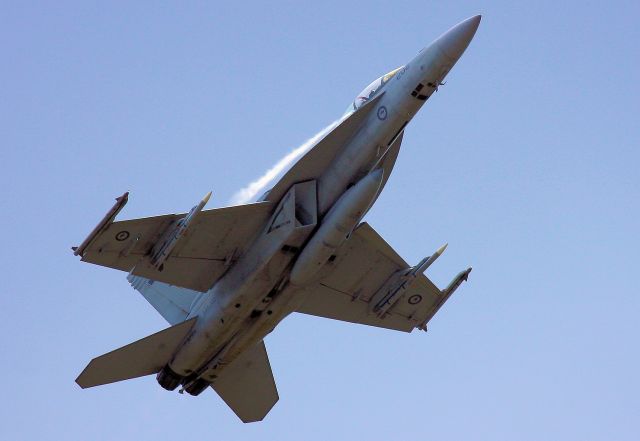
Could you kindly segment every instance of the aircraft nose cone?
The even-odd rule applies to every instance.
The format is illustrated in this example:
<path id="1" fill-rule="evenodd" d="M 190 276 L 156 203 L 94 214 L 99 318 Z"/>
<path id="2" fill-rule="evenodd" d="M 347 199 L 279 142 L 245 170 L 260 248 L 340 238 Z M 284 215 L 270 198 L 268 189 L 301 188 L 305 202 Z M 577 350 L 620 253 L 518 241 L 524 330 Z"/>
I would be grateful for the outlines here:
<path id="1" fill-rule="evenodd" d="M 461 22 L 453 27 L 438 38 L 437 42 L 438 46 L 443 53 L 456 61 L 461 56 L 474 36 L 477 30 L 481 20 L 481 15 L 476 15 Z"/>

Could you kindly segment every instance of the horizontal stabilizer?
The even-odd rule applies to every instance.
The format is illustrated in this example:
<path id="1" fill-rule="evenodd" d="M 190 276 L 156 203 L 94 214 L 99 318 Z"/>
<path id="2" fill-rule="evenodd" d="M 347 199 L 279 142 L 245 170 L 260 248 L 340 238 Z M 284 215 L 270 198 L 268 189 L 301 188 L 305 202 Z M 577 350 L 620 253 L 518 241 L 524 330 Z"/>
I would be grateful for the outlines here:
<path id="1" fill-rule="evenodd" d="M 76 380 L 77 384 L 83 388 L 91 387 L 139 377 L 159 372 L 167 363 L 179 345 L 191 330 L 197 318 L 193 318 L 103 355 L 93 359 L 86 367 Z"/>
<path id="2" fill-rule="evenodd" d="M 246 423 L 260 421 L 264 418 L 275 404 L 279 398 L 264 342 L 262 341 L 244 352 L 226 368 L 212 386 L 217 393 L 242 421 Z"/>

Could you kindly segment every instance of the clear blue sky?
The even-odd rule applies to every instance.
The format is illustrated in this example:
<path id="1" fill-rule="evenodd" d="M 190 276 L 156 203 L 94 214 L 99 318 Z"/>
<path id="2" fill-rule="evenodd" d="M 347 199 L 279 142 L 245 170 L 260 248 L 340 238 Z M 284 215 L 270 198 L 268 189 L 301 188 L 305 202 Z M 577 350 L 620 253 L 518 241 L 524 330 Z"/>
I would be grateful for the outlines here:
<path id="1" fill-rule="evenodd" d="M 408 439 L 469 440 L 636 440 L 640 437 L 639 227 L 640 7 L 638 1 L 580 2 L 360 2 L 177 2 L 170 4 L 155 2 L 4 2 L 0 16 L 0 134 L 0 171 L 3 243 L 0 259 L 3 279 L 0 312 L 3 394 L 0 404 L 0 439 L 116 440 L 129 439 L 301 440 Z M 478 34 L 442 88 L 408 127 L 395 173 L 367 220 L 411 263 L 449 242 L 447 253 L 427 273 L 441 286 L 468 264 L 475 268 L 470 278 L 432 321 L 429 333 L 405 334 L 303 316 L 291 316 L 266 339 L 281 399 L 263 424 L 243 425 L 213 392 L 194 398 L 163 391 L 151 377 L 83 391 L 73 381 L 90 358 L 166 327 L 165 322 L 127 283 L 123 273 L 80 263 L 69 249 L 80 242 L 123 190 L 133 193 L 121 219 L 187 210 L 209 190 L 215 191 L 210 207 L 226 205 L 234 193 L 342 113 L 351 99 L 373 79 L 399 65 L 455 23 L 478 12 L 484 15 Z"/>

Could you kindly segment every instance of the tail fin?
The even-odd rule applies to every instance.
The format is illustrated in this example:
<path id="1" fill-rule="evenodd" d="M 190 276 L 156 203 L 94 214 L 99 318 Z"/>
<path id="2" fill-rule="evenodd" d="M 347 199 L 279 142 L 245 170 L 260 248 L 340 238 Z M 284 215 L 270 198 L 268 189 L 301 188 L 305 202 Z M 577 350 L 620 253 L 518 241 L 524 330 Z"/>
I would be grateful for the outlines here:
<path id="1" fill-rule="evenodd" d="M 80 387 L 85 388 L 111 383 L 157 373 L 168 363 L 171 356 L 193 327 L 196 317 L 188 320 L 98 357 L 93 359 L 75 381 Z"/>
<path id="2" fill-rule="evenodd" d="M 261 421 L 271 409 L 279 399 L 264 341 L 261 341 L 252 348 L 245 351 L 224 370 L 219 377 L 211 386 L 244 423 Z"/>
<path id="3" fill-rule="evenodd" d="M 129 274 L 127 278 L 133 288 L 140 292 L 145 298 L 170 324 L 174 325 L 185 320 L 189 313 L 192 304 L 195 299 L 202 294 L 200 292 L 163 283 L 139 276 Z"/>

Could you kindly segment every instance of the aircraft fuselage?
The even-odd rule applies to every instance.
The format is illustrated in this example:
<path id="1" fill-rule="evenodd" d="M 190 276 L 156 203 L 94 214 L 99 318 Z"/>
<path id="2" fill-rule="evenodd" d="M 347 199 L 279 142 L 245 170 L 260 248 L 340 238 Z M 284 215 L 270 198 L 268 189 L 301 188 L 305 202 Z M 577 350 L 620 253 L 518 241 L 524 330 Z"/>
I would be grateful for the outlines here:
<path id="1" fill-rule="evenodd" d="M 370 100 L 373 107 L 365 120 L 324 170 L 319 170 L 315 179 L 296 184 L 280 199 L 272 217 L 246 250 L 238 256 L 231 256 L 228 271 L 210 289 L 196 300 L 188 318 L 197 318 L 194 328 L 168 364 L 158 375 L 158 381 L 169 390 L 181 383 L 187 392 L 196 395 L 206 388 L 239 354 L 261 340 L 306 298 L 305 285 L 313 280 L 331 258 L 332 251 L 341 245 L 376 200 L 393 167 L 395 160 L 385 161 L 393 149 L 397 149 L 405 127 L 439 86 L 471 40 L 479 19 L 472 18 L 456 26 L 423 50 L 408 63 L 381 79 L 377 89 L 372 82 L 371 96 L 358 96 L 351 111 L 356 112 Z"/>

